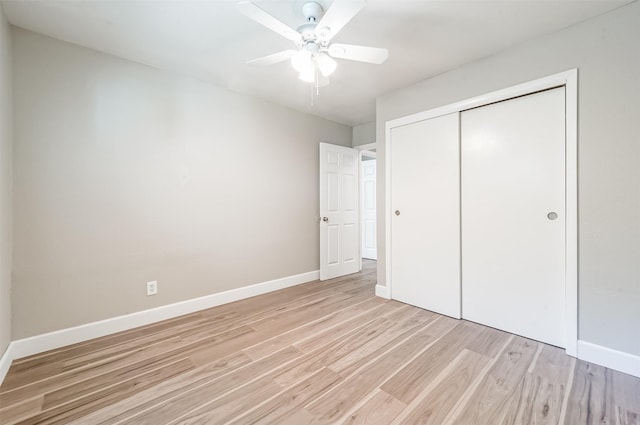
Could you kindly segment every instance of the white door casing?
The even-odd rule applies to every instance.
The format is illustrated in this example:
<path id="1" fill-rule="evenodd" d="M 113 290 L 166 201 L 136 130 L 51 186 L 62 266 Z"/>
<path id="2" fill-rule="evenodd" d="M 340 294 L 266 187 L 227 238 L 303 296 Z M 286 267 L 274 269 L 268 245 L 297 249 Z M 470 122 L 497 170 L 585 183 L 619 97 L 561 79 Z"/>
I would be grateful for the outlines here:
<path id="1" fill-rule="evenodd" d="M 561 347 L 565 347 L 564 319 L 565 287 L 565 90 L 561 87 L 461 112 L 462 285 L 463 318 Z"/>
<path id="2" fill-rule="evenodd" d="M 456 318 L 460 318 L 460 264 L 459 145 L 459 113 L 454 113 L 394 128 L 391 132 L 390 149 L 387 153 L 390 157 L 391 201 L 391 255 L 390 260 L 392 281 L 391 298 Z"/>
<path id="3" fill-rule="evenodd" d="M 361 217 L 361 252 L 362 258 L 377 260 L 376 216 L 376 158 L 360 161 L 361 169 L 360 182 L 361 194 L 361 206 L 362 210 Z"/>
<path id="4" fill-rule="evenodd" d="M 325 280 L 352 273 L 358 272 L 360 263 L 359 243 L 358 172 L 358 151 L 354 149 L 320 142 L 320 223 L 320 279 Z"/>

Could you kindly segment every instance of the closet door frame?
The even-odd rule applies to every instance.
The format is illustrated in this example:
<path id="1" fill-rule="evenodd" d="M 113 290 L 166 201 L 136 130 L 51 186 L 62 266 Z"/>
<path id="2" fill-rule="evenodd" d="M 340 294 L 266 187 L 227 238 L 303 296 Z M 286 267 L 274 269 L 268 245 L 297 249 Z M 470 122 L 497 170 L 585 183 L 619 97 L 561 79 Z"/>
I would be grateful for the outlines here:
<path id="1" fill-rule="evenodd" d="M 384 215 L 385 225 L 386 291 L 386 298 L 391 298 L 393 290 L 392 273 L 391 220 L 392 216 L 391 195 L 391 132 L 393 128 L 453 113 L 462 111 L 561 86 L 565 86 L 565 178 L 566 188 L 565 199 L 566 217 L 565 240 L 565 328 L 566 354 L 577 358 L 578 334 L 578 241 L 577 200 L 578 196 L 577 175 L 577 101 L 578 69 L 566 71 L 440 107 L 392 120 L 386 122 L 385 153 L 385 206 Z"/>

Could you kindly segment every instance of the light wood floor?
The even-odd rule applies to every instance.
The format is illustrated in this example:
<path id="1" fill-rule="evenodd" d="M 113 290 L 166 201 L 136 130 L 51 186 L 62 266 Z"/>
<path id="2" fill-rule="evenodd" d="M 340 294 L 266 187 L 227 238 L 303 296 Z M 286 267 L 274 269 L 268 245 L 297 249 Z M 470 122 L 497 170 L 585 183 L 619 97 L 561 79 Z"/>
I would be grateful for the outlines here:
<path id="1" fill-rule="evenodd" d="M 640 424 L 640 379 L 568 357 L 560 349 L 469 322 L 452 319 L 393 301 L 385 301 L 374 296 L 375 262 L 367 262 L 362 273 L 325 282 L 310 283 L 15 361 L 0 388 L 0 423 L 5 424 L 66 423 L 81 424 L 293 424 L 434 424 L 438 425 L 561 424 Z"/>

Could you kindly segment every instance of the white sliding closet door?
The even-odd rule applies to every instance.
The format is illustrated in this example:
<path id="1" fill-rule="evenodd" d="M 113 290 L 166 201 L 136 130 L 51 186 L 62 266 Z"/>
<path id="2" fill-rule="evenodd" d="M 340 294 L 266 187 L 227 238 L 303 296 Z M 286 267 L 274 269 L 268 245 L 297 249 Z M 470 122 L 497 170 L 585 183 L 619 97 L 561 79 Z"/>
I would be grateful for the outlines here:
<path id="1" fill-rule="evenodd" d="M 455 113 L 398 127 L 392 129 L 390 142 L 391 210 L 391 298 L 456 318 L 460 317 L 460 237 L 459 172 L 459 114 Z"/>
<path id="2" fill-rule="evenodd" d="M 462 312 L 466 319 L 561 347 L 565 346 L 564 310 L 565 306 L 565 89 L 561 87 L 461 112 L 462 240 Z"/>

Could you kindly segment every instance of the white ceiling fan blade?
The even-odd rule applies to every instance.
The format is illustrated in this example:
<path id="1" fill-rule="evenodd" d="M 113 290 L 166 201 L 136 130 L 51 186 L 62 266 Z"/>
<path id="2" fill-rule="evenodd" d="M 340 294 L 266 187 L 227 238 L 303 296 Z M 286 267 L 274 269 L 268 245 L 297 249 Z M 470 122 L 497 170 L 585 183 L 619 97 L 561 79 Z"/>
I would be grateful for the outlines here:
<path id="1" fill-rule="evenodd" d="M 295 50 L 286 50 L 277 53 L 254 59 L 247 62 L 247 64 L 255 66 L 263 66 L 270 65 L 284 61 L 289 59 L 298 52 Z"/>
<path id="2" fill-rule="evenodd" d="M 237 2 L 237 9 L 246 16 L 261 24 L 267 28 L 285 37 L 286 38 L 295 42 L 299 42 L 302 37 L 298 32 L 271 15 L 253 3 L 246 1 Z"/>
<path id="3" fill-rule="evenodd" d="M 388 50 L 384 48 L 379 48 L 346 44 L 340 44 L 336 43 L 329 46 L 328 52 L 331 57 L 337 58 L 363 62 L 378 64 L 384 63 L 388 57 Z"/>
<path id="4" fill-rule="evenodd" d="M 321 40 L 328 41 L 338 33 L 364 6 L 366 2 L 365 0 L 335 0 L 331 6 L 328 9 L 316 27 L 315 32 L 316 34 Z"/>

